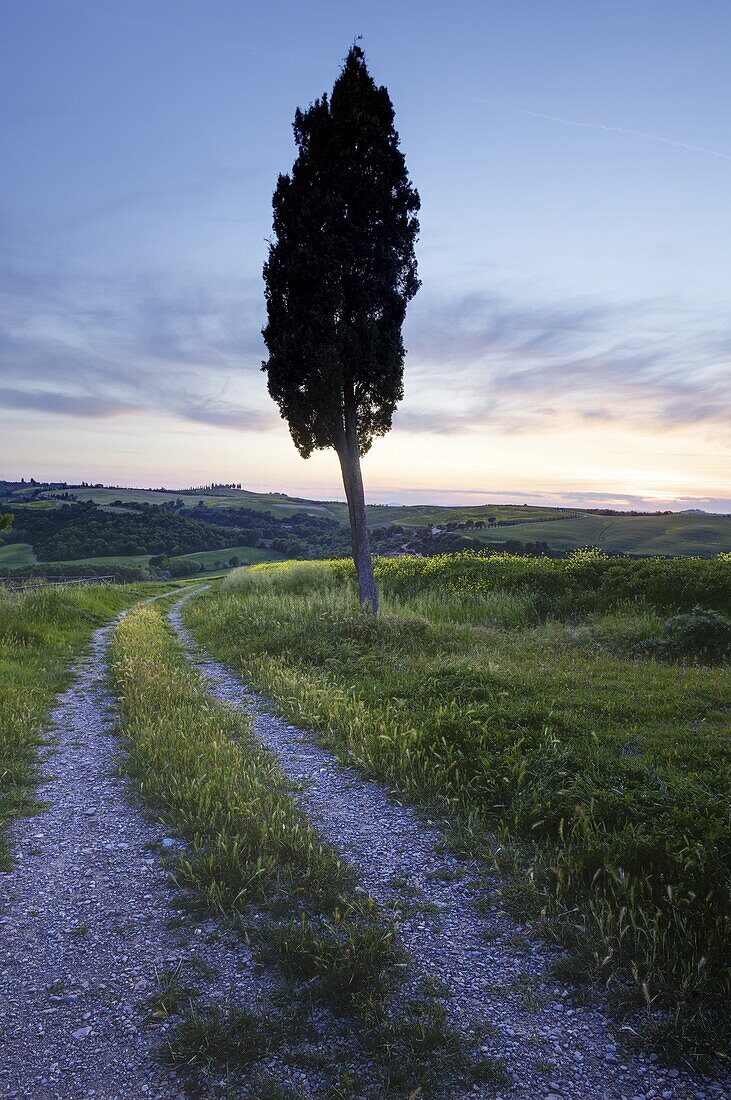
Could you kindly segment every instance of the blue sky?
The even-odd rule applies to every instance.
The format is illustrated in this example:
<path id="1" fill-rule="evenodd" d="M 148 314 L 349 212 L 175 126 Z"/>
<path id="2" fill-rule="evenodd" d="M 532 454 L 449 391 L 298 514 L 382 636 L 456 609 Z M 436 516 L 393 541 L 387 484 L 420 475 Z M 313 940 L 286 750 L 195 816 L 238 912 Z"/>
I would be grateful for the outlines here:
<path id="1" fill-rule="evenodd" d="M 418 251 L 423 286 L 407 318 L 406 397 L 390 437 L 376 443 L 364 466 L 370 496 L 380 500 L 535 499 L 731 509 L 731 5 L 725 2 L 486 2 L 254 3 L 213 0 L 0 0 L 1 103 L 0 156 L 5 167 L 0 195 L 0 474 L 182 486 L 212 479 L 319 495 L 340 495 L 337 462 L 330 453 L 299 459 L 259 373 L 263 308 L 261 278 L 275 177 L 293 162 L 293 112 L 330 87 L 352 39 L 360 33 L 372 73 L 390 89 L 409 169 L 422 197 L 422 233 Z"/>

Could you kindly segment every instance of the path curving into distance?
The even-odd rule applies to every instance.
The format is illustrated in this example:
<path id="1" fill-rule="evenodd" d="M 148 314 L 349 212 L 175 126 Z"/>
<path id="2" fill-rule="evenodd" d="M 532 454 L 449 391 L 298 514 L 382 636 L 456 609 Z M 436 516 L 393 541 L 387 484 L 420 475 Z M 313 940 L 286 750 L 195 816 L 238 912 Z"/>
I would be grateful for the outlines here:
<path id="1" fill-rule="evenodd" d="M 194 927 L 183 930 L 167 926 L 176 911 L 175 898 L 157 851 L 164 834 L 146 821 L 130 800 L 127 782 L 117 774 L 119 745 L 112 733 L 115 709 L 107 688 L 106 652 L 116 621 L 96 630 L 88 653 L 77 662 L 73 683 L 61 696 L 51 716 L 50 734 L 41 753 L 41 797 L 46 805 L 36 816 L 16 822 L 10 831 L 15 866 L 0 876 L 0 1096 L 37 1100 L 169 1100 L 182 1096 L 182 1085 L 158 1056 L 167 1024 L 150 1020 L 150 1002 L 162 971 L 196 958 L 216 966 L 224 953 L 225 978 L 244 987 L 250 982 L 251 959 L 238 942 L 233 951 L 205 943 Z"/>
<path id="2" fill-rule="evenodd" d="M 554 954 L 548 946 L 528 938 L 528 930 L 504 914 L 496 902 L 485 904 L 484 893 L 475 880 L 475 865 L 440 850 L 442 838 L 414 809 L 401 804 L 379 784 L 364 779 L 316 743 L 312 735 L 273 716 L 268 702 L 250 691 L 237 675 L 203 653 L 182 621 L 181 606 L 196 593 L 189 593 L 175 603 L 168 617 L 196 668 L 204 675 L 215 698 L 252 716 L 255 737 L 273 754 L 286 777 L 302 785 L 294 796 L 324 840 L 338 850 L 357 872 L 361 884 L 382 907 L 398 912 L 401 938 L 418 972 L 441 980 L 448 989 L 447 1002 L 452 1020 L 466 1032 L 485 1029 L 484 1052 L 504 1057 L 514 1084 L 509 1088 L 477 1086 L 468 1095 L 543 1100 L 716 1100 L 731 1097 L 731 1077 L 722 1082 L 660 1065 L 655 1056 L 631 1052 L 617 1043 L 612 1024 L 598 1006 L 574 1006 L 566 986 L 547 975 Z"/>

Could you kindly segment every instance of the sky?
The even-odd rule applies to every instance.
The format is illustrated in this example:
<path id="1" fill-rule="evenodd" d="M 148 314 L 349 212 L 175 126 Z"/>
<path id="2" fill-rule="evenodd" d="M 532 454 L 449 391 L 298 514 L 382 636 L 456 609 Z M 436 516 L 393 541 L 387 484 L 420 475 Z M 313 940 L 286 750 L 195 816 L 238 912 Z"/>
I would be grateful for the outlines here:
<path id="1" fill-rule="evenodd" d="M 294 112 L 331 87 L 350 45 L 359 34 L 373 77 L 390 89 L 407 164 L 422 201 L 418 259 L 422 287 L 407 313 L 405 395 L 391 431 L 363 460 L 367 494 L 374 501 L 465 503 L 509 501 L 731 511 L 731 6 L 727 0 L 452 0 L 307 0 L 0 0 L 0 476 L 179 488 L 217 480 L 316 497 L 342 497 L 337 458 L 329 450 L 301 460 L 265 388 L 262 267 L 271 230 L 271 196 L 279 172 L 290 170 L 295 154 L 291 125 Z"/>

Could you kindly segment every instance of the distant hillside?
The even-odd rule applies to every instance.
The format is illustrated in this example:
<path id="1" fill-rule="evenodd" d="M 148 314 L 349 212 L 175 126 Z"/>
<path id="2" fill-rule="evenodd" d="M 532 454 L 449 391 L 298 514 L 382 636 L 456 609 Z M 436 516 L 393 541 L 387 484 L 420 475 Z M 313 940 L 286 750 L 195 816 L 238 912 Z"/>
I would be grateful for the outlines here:
<path id="1" fill-rule="evenodd" d="M 213 487 L 176 491 L 93 486 L 23 484 L 0 482 L 0 508 L 9 503 L 16 514 L 14 542 L 28 543 L 27 550 L 14 553 L 6 546 L 5 565 L 31 555 L 58 560 L 115 554 L 159 553 L 161 545 L 185 553 L 245 545 L 258 546 L 288 557 L 322 557 L 348 553 L 347 508 L 345 502 L 308 500 L 279 493 L 256 493 L 233 487 Z M 615 554 L 689 556 L 711 556 L 731 549 L 731 517 L 691 509 L 678 513 L 644 514 L 506 504 L 460 506 L 372 504 L 367 509 L 375 552 L 392 554 L 406 552 L 428 554 L 470 547 L 506 548 L 520 552 L 565 552 L 588 544 Z M 77 529 L 74 539 L 49 539 L 64 504 L 95 503 L 89 530 Z M 179 537 L 171 548 L 164 540 L 175 531 Z"/>
<path id="2" fill-rule="evenodd" d="M 349 530 L 337 520 L 301 510 L 287 517 L 240 507 L 205 506 L 200 500 L 178 498 L 153 505 L 145 500 L 116 498 L 111 504 L 68 499 L 74 495 L 64 491 L 62 499 L 41 496 L 23 503 L 1 504 L 12 517 L 12 528 L 0 538 L 0 567 L 15 568 L 34 562 L 47 563 L 96 561 L 100 563 L 159 566 L 158 558 L 185 558 L 209 564 L 220 559 L 228 563 L 243 547 L 264 551 L 264 559 L 337 556 L 349 550 Z"/>
<path id="3" fill-rule="evenodd" d="M 61 500 L 70 497 L 78 501 L 91 501 L 103 507 L 119 503 L 162 505 L 182 501 L 186 508 L 195 507 L 201 501 L 206 508 L 243 508 L 283 518 L 302 513 L 333 519 L 345 525 L 348 521 L 347 504 L 343 501 L 321 501 L 289 496 L 283 493 L 257 493 L 242 489 L 227 488 L 166 490 L 93 486 L 62 486 L 47 487 L 41 484 L 7 488 L 4 495 L 1 487 L 13 484 L 0 482 L 0 498 L 16 503 Z M 578 513 L 573 510 L 515 504 L 489 504 L 467 507 L 456 507 L 433 505 L 417 505 L 371 504 L 366 507 L 371 526 L 392 523 L 411 526 L 483 519 L 493 515 L 503 520 L 564 516 Z"/>
<path id="4" fill-rule="evenodd" d="M 572 519 L 562 519 L 553 523 L 527 523 L 519 528 L 519 537 L 525 540 L 545 539 L 556 549 L 570 549 L 579 546 L 593 545 L 614 554 L 689 556 L 711 556 L 731 549 L 731 517 L 682 513 L 643 516 L 623 515 L 608 517 L 587 513 Z M 479 540 L 487 543 L 494 542 L 499 536 L 496 530 L 478 534 Z"/>

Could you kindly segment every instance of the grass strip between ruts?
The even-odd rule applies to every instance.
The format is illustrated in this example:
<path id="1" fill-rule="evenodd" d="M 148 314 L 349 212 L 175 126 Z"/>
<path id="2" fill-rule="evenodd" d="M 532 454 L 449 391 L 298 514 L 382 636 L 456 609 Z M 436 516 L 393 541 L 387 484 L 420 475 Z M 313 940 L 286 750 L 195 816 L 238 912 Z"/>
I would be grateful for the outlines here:
<path id="1" fill-rule="evenodd" d="M 394 927 L 358 887 L 352 872 L 329 846 L 323 844 L 301 811 L 271 756 L 253 739 L 247 716 L 212 699 L 201 677 L 190 666 L 158 607 L 137 608 L 116 629 L 111 648 L 112 686 L 119 697 L 129 768 L 149 806 L 188 842 L 178 865 L 178 882 L 194 889 L 210 908 L 232 918 L 250 935 L 253 949 L 262 961 L 273 963 L 288 984 L 290 1002 L 319 1003 L 359 1021 L 351 1036 L 361 1056 L 371 1062 L 370 1088 L 376 1096 L 401 1095 L 398 1090 L 418 1088 L 427 1079 L 494 1075 L 500 1070 L 492 1060 L 471 1058 L 446 1022 L 443 1008 L 435 996 L 401 998 L 404 955 L 395 941 Z M 223 1017 L 218 1007 L 202 1017 L 199 1008 L 184 1015 L 170 1045 L 178 1062 L 254 1062 L 266 1047 L 261 1028 L 277 1039 L 276 1011 L 265 1023 L 253 1021 L 244 1005 L 232 1005 Z M 231 1031 L 258 1037 L 244 1052 Z"/>

